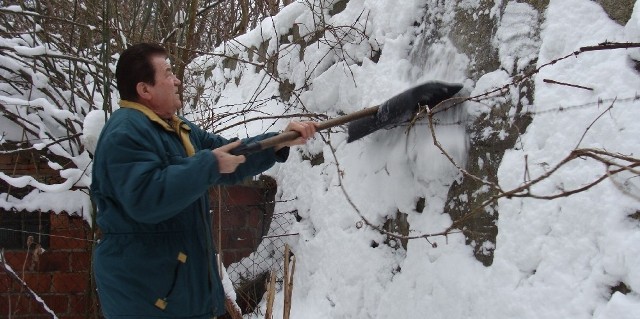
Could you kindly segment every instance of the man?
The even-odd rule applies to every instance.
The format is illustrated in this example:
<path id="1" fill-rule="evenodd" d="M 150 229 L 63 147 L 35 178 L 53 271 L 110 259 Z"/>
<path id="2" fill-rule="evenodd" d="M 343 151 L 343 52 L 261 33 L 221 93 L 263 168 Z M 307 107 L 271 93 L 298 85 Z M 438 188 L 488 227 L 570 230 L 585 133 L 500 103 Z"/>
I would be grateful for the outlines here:
<path id="1" fill-rule="evenodd" d="M 288 155 L 289 146 L 302 144 L 315 134 L 315 124 L 311 122 L 291 122 L 286 129 L 299 132 L 301 137 L 297 140 L 246 156 L 230 155 L 230 150 L 240 145 L 240 141 L 231 142 L 221 137 L 204 131 L 175 113 L 182 105 L 178 93 L 181 83 L 172 72 L 164 49 L 156 44 L 143 44 L 131 46 L 122 53 L 116 68 L 117 87 L 121 97 L 120 108 L 112 114 L 101 133 L 95 153 L 91 191 L 97 206 L 97 223 L 103 235 L 94 253 L 94 269 L 99 297 L 104 315 L 108 318 L 211 318 L 225 313 L 225 297 L 218 270 L 212 240 L 207 190 L 211 185 L 235 183 L 266 170 L 277 162 L 285 161 Z M 269 133 L 250 138 L 246 142 L 263 139 L 276 133 Z"/>

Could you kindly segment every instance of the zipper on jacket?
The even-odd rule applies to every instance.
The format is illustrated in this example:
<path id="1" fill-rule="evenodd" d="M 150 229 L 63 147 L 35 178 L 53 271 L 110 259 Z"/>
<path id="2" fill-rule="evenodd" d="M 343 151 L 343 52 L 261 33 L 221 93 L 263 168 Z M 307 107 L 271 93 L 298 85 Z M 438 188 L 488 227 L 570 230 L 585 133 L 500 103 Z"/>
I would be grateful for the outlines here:
<path id="1" fill-rule="evenodd" d="M 170 287 L 168 291 L 163 298 L 158 298 L 154 305 L 161 310 L 165 310 L 168 304 L 167 298 L 170 296 L 176 284 L 178 278 L 179 270 L 183 264 L 185 264 L 187 260 L 187 256 L 184 252 L 179 252 L 177 258 L 178 262 L 174 269 L 174 274 L 172 282 Z"/>
<path id="2" fill-rule="evenodd" d="M 201 199 L 201 207 L 203 223 L 205 225 L 204 229 L 205 235 L 207 262 L 209 285 L 212 301 L 212 313 L 217 313 L 221 310 L 216 306 L 216 293 L 215 295 L 216 284 L 215 280 L 216 276 L 213 263 L 212 262 L 214 256 L 212 255 L 215 254 L 217 258 L 219 255 L 215 250 L 213 246 L 213 234 L 211 228 L 213 224 L 211 218 L 213 218 L 212 214 L 207 215 L 208 211 L 204 208 L 206 208 L 205 202 Z M 222 295 L 225 299 L 225 294 L 223 290 Z M 221 302 L 224 304 L 224 300 Z"/>

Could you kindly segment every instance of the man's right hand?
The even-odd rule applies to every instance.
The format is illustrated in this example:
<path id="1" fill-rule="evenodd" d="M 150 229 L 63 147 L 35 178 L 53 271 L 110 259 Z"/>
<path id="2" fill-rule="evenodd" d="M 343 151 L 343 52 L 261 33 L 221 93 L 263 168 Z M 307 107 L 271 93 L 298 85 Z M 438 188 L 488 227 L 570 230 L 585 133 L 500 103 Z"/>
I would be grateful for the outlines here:
<path id="1" fill-rule="evenodd" d="M 218 164 L 219 172 L 225 174 L 232 173 L 236 170 L 238 166 L 246 161 L 246 157 L 243 155 L 236 156 L 228 153 L 233 149 L 241 144 L 241 141 L 236 141 L 212 150 L 213 155 L 217 158 Z"/>

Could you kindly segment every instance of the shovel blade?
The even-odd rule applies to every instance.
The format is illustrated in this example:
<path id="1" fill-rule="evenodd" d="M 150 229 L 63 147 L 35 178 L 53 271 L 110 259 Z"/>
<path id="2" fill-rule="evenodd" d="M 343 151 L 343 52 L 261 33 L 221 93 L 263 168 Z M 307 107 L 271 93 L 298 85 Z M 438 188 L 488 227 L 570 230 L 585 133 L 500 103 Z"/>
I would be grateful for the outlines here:
<path id="1" fill-rule="evenodd" d="M 454 83 L 436 82 L 428 82 L 398 94 L 380 105 L 375 115 L 355 120 L 349 123 L 348 128 L 348 137 L 347 142 L 351 142 L 359 139 L 380 129 L 392 127 L 409 121 L 415 114 L 419 106 L 427 106 L 431 108 L 443 101 L 452 97 L 462 89 L 463 85 Z"/>

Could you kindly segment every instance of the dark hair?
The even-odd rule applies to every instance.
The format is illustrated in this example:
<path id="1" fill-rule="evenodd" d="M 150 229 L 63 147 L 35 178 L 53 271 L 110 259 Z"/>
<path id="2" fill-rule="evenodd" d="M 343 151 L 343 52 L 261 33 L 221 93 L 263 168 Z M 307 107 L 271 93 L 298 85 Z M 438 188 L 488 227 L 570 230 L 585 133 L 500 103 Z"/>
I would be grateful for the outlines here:
<path id="1" fill-rule="evenodd" d="M 115 75 L 116 75 L 117 87 L 121 99 L 133 101 L 137 101 L 139 97 L 137 93 L 136 87 L 139 82 L 148 83 L 154 85 L 155 70 L 151 62 L 151 58 L 156 55 L 167 56 L 167 51 L 160 45 L 152 43 L 140 43 L 132 46 L 123 51 L 117 63 Z"/>

